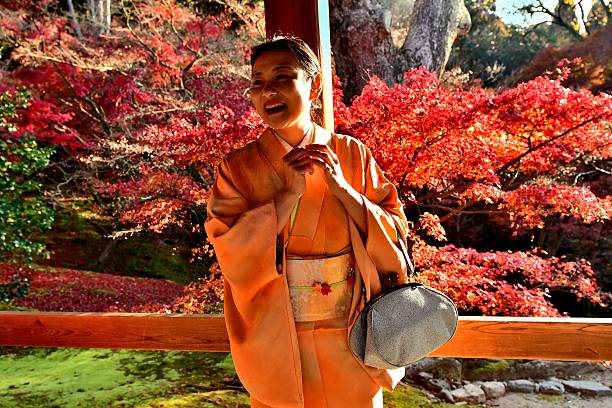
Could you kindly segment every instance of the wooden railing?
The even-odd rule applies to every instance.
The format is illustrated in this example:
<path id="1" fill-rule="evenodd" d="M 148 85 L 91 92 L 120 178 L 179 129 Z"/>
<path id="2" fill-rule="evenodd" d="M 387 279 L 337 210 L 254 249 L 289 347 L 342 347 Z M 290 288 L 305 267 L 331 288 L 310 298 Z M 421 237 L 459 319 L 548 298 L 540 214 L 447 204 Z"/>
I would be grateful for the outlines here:
<path id="1" fill-rule="evenodd" d="M 58 347 L 171 350 L 225 352 L 229 351 L 229 343 L 222 315 L 146 314 L 120 313 L 69 313 L 53 312 L 41 313 L 19 312 L 0 312 L 0 345 Z M 460 317 L 458 330 L 451 341 L 430 355 L 441 357 L 525 359 L 583 361 L 612 361 L 612 319 L 493 317 Z"/>

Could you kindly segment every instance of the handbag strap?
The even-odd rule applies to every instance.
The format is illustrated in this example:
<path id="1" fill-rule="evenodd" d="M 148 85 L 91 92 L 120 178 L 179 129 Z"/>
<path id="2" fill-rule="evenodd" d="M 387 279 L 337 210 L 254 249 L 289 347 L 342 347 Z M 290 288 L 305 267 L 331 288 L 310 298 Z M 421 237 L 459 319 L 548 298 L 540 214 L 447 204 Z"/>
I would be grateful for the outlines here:
<path id="1" fill-rule="evenodd" d="M 410 258 L 407 247 L 407 238 L 401 235 L 398 225 L 394 223 L 395 228 L 398 242 L 399 249 L 403 256 L 406 264 L 408 278 L 409 278 L 415 275 L 415 271 L 414 266 Z"/>

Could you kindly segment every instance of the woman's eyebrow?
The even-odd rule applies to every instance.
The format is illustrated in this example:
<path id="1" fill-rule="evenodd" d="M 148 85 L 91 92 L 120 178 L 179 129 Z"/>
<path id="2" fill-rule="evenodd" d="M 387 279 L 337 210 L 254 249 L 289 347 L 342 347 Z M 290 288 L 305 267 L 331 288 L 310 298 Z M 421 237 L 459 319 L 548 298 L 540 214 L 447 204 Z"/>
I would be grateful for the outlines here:
<path id="1" fill-rule="evenodd" d="M 273 69 L 275 71 L 285 69 L 295 70 L 296 68 L 292 66 L 284 65 L 280 65 L 282 66 L 278 66 Z"/>
<path id="2" fill-rule="evenodd" d="M 296 67 L 285 65 L 280 65 L 282 66 L 277 66 L 272 69 L 272 71 L 279 71 L 287 69 L 293 71 L 297 70 Z M 261 75 L 264 74 L 260 71 L 254 71 L 251 76 L 253 77 L 257 75 Z"/>

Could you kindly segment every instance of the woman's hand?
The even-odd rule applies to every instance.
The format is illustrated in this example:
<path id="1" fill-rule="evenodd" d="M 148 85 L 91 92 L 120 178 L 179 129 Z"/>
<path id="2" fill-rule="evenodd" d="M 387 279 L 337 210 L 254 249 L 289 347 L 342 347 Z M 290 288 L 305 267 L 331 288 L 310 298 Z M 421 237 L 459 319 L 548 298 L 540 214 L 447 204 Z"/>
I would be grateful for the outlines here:
<path id="1" fill-rule="evenodd" d="M 313 160 L 305 149 L 301 147 L 296 147 L 284 156 L 283 159 L 285 179 L 285 190 L 299 196 L 303 195 L 305 188 L 305 175 L 308 171 L 311 175 L 314 170 Z"/>
<path id="2" fill-rule="evenodd" d="M 305 147 L 305 149 L 313 165 L 319 166 L 323 171 L 325 175 L 328 187 L 336 196 L 345 194 L 347 190 L 353 190 L 349 183 L 346 180 L 343 174 L 337 155 L 326 145 L 312 144 Z"/>
<path id="3" fill-rule="evenodd" d="M 305 174 L 314 172 L 314 166 L 320 167 L 323 171 L 329 190 L 341 201 L 348 213 L 362 233 L 367 233 L 367 228 L 364 207 L 364 197 L 351 186 L 344 177 L 337 155 L 327 145 L 312 144 L 303 148 L 297 147 L 283 157 L 285 168 L 285 189 L 275 198 L 279 225 L 279 233 L 288 220 L 292 209 L 297 199 L 303 195 L 305 188 Z"/>
<path id="4" fill-rule="evenodd" d="M 277 195 L 274 200 L 277 214 L 277 232 L 280 234 L 288 221 L 291 213 L 298 200 L 304 193 L 306 184 L 305 175 L 307 172 L 312 173 L 314 169 L 313 161 L 304 148 L 296 147 L 283 157 L 284 173 L 284 187 Z"/>
<path id="5" fill-rule="evenodd" d="M 363 234 L 367 234 L 367 224 L 364 207 L 364 202 L 365 198 L 348 183 L 343 174 L 337 155 L 326 145 L 312 144 L 305 147 L 312 164 L 318 166 L 323 170 L 329 190 L 341 201 L 348 214 Z"/>

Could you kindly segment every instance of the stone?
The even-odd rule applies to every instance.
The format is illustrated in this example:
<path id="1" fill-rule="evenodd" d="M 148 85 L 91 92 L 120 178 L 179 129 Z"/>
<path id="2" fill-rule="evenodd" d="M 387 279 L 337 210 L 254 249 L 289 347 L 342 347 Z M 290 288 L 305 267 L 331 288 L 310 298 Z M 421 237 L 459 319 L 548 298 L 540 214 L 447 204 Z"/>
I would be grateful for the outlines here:
<path id="1" fill-rule="evenodd" d="M 506 382 L 506 390 L 509 392 L 527 393 L 531 393 L 535 392 L 536 388 L 536 384 L 529 380 L 510 380 Z"/>
<path id="2" fill-rule="evenodd" d="M 412 379 L 422 372 L 426 372 L 431 374 L 436 378 L 444 379 L 452 383 L 459 383 L 462 378 L 462 365 L 459 360 L 451 358 L 424 358 L 406 368 L 406 373 L 405 378 Z"/>
<path id="3" fill-rule="evenodd" d="M 494 380 L 501 381 L 505 381 L 515 379 L 545 379 L 549 377 L 573 378 L 592 373 L 601 373 L 607 370 L 600 364 L 589 362 L 576 362 L 541 360 L 522 361 L 510 360 L 480 359 L 465 359 L 463 362 L 463 378 L 471 380 L 490 381 Z"/>
<path id="4" fill-rule="evenodd" d="M 545 394 L 552 395 L 560 395 L 565 392 L 565 388 L 563 384 L 558 381 L 554 381 L 548 380 L 546 381 L 542 381 L 538 383 L 539 387 L 538 392 Z"/>
<path id="5" fill-rule="evenodd" d="M 419 372 L 416 376 L 412 377 L 414 383 L 434 393 L 439 393 L 443 389 L 451 389 L 450 385 L 447 381 L 443 379 L 433 378 L 433 374 L 426 372 Z"/>
<path id="6" fill-rule="evenodd" d="M 472 384 L 468 384 L 462 387 L 451 391 L 451 394 L 455 402 L 464 402 L 472 404 L 481 404 L 486 402 L 486 396 L 483 390 L 479 387 Z"/>
<path id="7" fill-rule="evenodd" d="M 439 393 L 438 397 L 447 402 L 451 403 L 455 403 L 454 397 L 449 389 L 444 389 Z"/>
<path id="8" fill-rule="evenodd" d="M 425 388 L 435 393 L 438 393 L 445 389 L 449 389 L 451 388 L 449 383 L 445 380 L 441 379 L 431 379 L 431 380 L 425 383 Z"/>
<path id="9" fill-rule="evenodd" d="M 574 380 L 563 380 L 562 383 L 568 391 L 581 394 L 587 396 L 608 396 L 612 395 L 612 389 L 600 383 L 592 381 Z"/>
<path id="10" fill-rule="evenodd" d="M 506 394 L 506 387 L 503 382 L 493 381 L 484 382 L 480 385 L 485 394 L 488 399 L 493 399 L 498 398 Z"/>
<path id="11" fill-rule="evenodd" d="M 516 362 L 512 365 L 512 369 L 506 375 L 511 375 L 513 379 L 530 378 L 534 379 L 539 378 L 544 379 L 548 377 L 555 376 L 564 378 L 568 378 L 596 372 L 601 372 L 602 369 L 600 365 L 590 362 L 571 362 L 561 361 L 539 360 L 533 360 L 526 362 Z"/>

